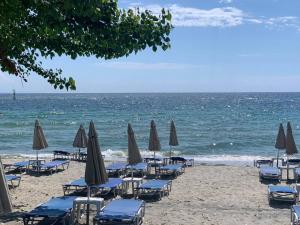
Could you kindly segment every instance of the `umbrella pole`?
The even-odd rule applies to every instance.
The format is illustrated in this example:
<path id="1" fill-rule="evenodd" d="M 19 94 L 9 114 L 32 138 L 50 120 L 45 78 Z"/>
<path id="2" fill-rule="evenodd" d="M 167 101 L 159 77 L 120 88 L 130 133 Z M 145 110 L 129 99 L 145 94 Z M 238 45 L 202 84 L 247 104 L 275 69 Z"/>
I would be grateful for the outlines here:
<path id="1" fill-rule="evenodd" d="M 287 154 L 287 183 L 289 180 L 289 158 Z"/>
<path id="2" fill-rule="evenodd" d="M 37 169 L 37 173 L 39 173 L 39 164 L 38 153 L 38 149 L 36 152 L 36 163 Z"/>
<path id="3" fill-rule="evenodd" d="M 89 202 L 90 196 L 90 186 L 88 186 L 87 195 L 87 211 L 86 220 L 86 224 L 89 225 L 89 214 L 90 206 Z"/>
<path id="4" fill-rule="evenodd" d="M 154 162 L 155 168 L 154 166 L 155 170 L 155 177 L 156 175 L 156 164 L 155 151 L 154 152 Z"/>
<path id="5" fill-rule="evenodd" d="M 172 149 L 170 145 L 170 159 L 172 155 Z"/>
<path id="6" fill-rule="evenodd" d="M 279 161 L 279 150 L 278 148 L 277 157 L 277 167 L 278 169 Z"/>
<path id="7" fill-rule="evenodd" d="M 131 179 L 132 190 L 132 194 L 134 197 L 134 189 L 133 176 L 133 169 L 131 164 L 131 177 L 132 181 Z"/>

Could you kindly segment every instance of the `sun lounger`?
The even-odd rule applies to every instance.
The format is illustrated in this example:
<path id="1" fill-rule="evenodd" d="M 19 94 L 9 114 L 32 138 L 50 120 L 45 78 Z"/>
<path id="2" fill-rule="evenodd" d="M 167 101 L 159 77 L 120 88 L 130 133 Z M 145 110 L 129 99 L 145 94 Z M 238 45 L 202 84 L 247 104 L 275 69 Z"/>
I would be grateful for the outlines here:
<path id="1" fill-rule="evenodd" d="M 182 164 L 169 164 L 171 165 L 167 165 L 159 168 L 159 174 L 162 176 L 172 176 L 176 177 L 181 174 L 184 173 L 185 169 L 184 165 Z"/>
<path id="2" fill-rule="evenodd" d="M 63 160 L 70 159 L 71 159 L 72 155 L 70 152 L 64 151 L 53 151 L 54 160 L 63 159 Z"/>
<path id="3" fill-rule="evenodd" d="M 135 198 L 146 199 L 153 200 L 157 199 L 159 200 L 164 196 L 169 195 L 170 191 L 171 191 L 172 181 L 170 180 L 150 180 L 145 183 L 140 185 L 139 187 L 135 188 L 134 193 Z"/>
<path id="4" fill-rule="evenodd" d="M 38 172 L 50 172 L 52 174 L 53 172 L 57 172 L 60 169 L 64 170 L 68 168 L 69 164 L 69 160 L 55 160 L 43 164 L 39 166 L 38 170 L 40 171 Z M 34 169 L 37 170 L 37 168 Z"/>
<path id="5" fill-rule="evenodd" d="M 260 181 L 267 180 L 271 180 L 275 181 L 280 182 L 282 177 L 281 170 L 275 167 L 261 167 L 259 173 L 259 175 Z"/>
<path id="6" fill-rule="evenodd" d="M 270 205 L 276 201 L 283 202 L 297 203 L 296 202 L 298 193 L 297 192 L 293 187 L 280 185 L 269 185 L 268 188 L 268 197 L 269 203 Z"/>
<path id="7" fill-rule="evenodd" d="M 182 164 L 186 167 L 190 166 L 194 166 L 194 159 L 192 158 L 186 158 L 177 156 L 175 157 L 170 157 L 169 159 L 169 163 L 172 164 Z"/>
<path id="8" fill-rule="evenodd" d="M 124 183 L 122 179 L 120 178 L 109 178 L 108 182 L 104 184 L 91 186 L 91 190 L 92 194 L 99 194 L 103 196 L 112 193 L 115 198 L 118 194 L 122 195 L 124 191 Z M 64 195 L 65 195 L 71 192 L 80 192 L 84 191 L 87 187 L 87 185 L 84 178 L 80 178 L 80 179 L 74 181 L 70 183 L 66 184 L 63 185 L 63 189 Z"/>
<path id="9" fill-rule="evenodd" d="M 127 167 L 128 171 L 127 169 L 127 175 L 130 176 L 131 176 L 131 169 L 133 172 L 134 176 L 141 176 L 143 177 L 149 174 L 150 174 L 150 169 L 151 169 L 149 164 L 147 163 L 145 163 L 141 162 L 143 163 L 139 163 L 132 165 L 128 165 Z"/>
<path id="10" fill-rule="evenodd" d="M 76 197 L 75 196 L 71 196 L 65 197 L 67 196 L 63 197 L 58 197 L 50 199 L 49 201 L 38 206 L 30 212 L 26 213 L 23 215 L 23 219 L 24 225 L 31 224 L 37 224 L 42 221 L 45 222 L 42 224 L 61 224 L 65 225 L 70 223 L 69 222 L 73 205 L 73 202 Z"/>
<path id="11" fill-rule="evenodd" d="M 146 157 L 145 159 L 144 157 L 144 162 L 148 163 L 151 167 L 156 167 L 154 166 L 158 167 L 163 165 L 163 158 L 159 157 L 154 157 L 156 158 L 152 157 Z"/>
<path id="12" fill-rule="evenodd" d="M 261 159 L 259 160 L 254 160 L 254 165 L 255 167 L 260 168 L 262 166 L 267 166 L 272 167 L 273 165 L 273 160 L 265 159 Z"/>
<path id="13" fill-rule="evenodd" d="M 3 164 L 4 169 L 8 170 L 9 171 L 17 170 L 21 171 L 25 171 L 28 170 L 31 165 L 33 165 L 33 162 L 31 161 L 20 161 L 22 162 L 18 162 L 11 164 Z"/>
<path id="14" fill-rule="evenodd" d="M 293 205 L 291 208 L 291 225 L 300 225 L 300 205 Z"/>
<path id="15" fill-rule="evenodd" d="M 117 199 L 119 200 L 114 200 L 110 202 L 95 216 L 94 220 L 94 224 L 109 225 L 126 225 L 124 224 L 141 225 L 143 222 L 143 220 L 145 212 L 145 205 L 144 201 L 139 200 L 125 199 Z"/>
<path id="16" fill-rule="evenodd" d="M 125 175 L 126 173 L 127 167 L 127 163 L 125 162 L 116 162 L 111 164 L 106 167 L 106 171 L 108 172 L 108 176 L 111 177 L 120 177 Z"/>
<path id="17" fill-rule="evenodd" d="M 12 188 L 17 187 L 20 185 L 21 178 L 20 176 L 12 175 L 5 175 L 6 180 L 7 182 Z"/>

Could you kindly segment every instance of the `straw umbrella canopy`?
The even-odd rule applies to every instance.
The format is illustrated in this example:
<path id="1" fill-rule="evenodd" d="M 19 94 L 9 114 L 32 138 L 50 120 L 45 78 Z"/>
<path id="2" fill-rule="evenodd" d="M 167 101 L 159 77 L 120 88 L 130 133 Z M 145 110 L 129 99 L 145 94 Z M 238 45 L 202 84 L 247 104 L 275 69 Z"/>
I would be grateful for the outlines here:
<path id="1" fill-rule="evenodd" d="M 33 139 L 33 147 L 32 145 L 33 150 L 36 150 L 36 157 L 37 167 L 39 163 L 38 158 L 38 152 L 43 149 L 47 148 L 48 146 L 43 130 L 38 120 L 36 120 L 35 123 Z"/>
<path id="2" fill-rule="evenodd" d="M 87 155 L 87 159 L 85 171 L 85 181 L 88 187 L 88 199 L 90 196 L 90 186 L 95 185 L 99 185 L 107 182 L 108 180 L 108 176 L 106 172 L 106 171 L 99 144 L 98 139 L 97 133 L 95 129 L 94 123 L 91 121 L 90 123 L 88 136 Z M 87 213 L 87 224 L 89 224 L 89 206 L 88 204 Z"/>
<path id="3" fill-rule="evenodd" d="M 278 168 L 279 154 L 279 150 L 282 150 L 286 149 L 286 138 L 284 130 L 282 123 L 280 123 L 280 124 L 276 140 L 275 147 L 278 151 L 277 152 L 277 166 Z"/>
<path id="4" fill-rule="evenodd" d="M 178 140 L 177 135 L 175 124 L 173 120 L 171 121 L 170 132 L 169 142 L 170 150 L 170 158 L 172 154 L 171 147 L 172 146 L 178 146 L 179 144 Z"/>
<path id="5" fill-rule="evenodd" d="M 0 214 L 7 213 L 11 212 L 12 210 L 12 206 L 11 201 L 8 190 L 8 186 L 6 181 L 2 164 L 1 159 L 0 157 Z"/>
<path id="6" fill-rule="evenodd" d="M 128 135 L 128 162 L 130 165 L 139 163 L 143 161 L 143 160 L 140 153 L 139 149 L 137 145 L 135 137 L 134 132 L 130 123 L 129 122 L 127 131 Z"/>
<path id="7" fill-rule="evenodd" d="M 156 161 L 155 154 L 156 152 L 161 150 L 161 147 L 158 135 L 156 128 L 155 122 L 152 119 L 150 129 L 149 145 L 148 147 L 149 151 L 153 151 L 154 153 L 155 170 L 155 174 L 156 172 Z"/>
<path id="8" fill-rule="evenodd" d="M 79 154 L 80 152 L 80 148 L 86 148 L 87 146 L 87 138 L 85 130 L 82 124 L 81 124 L 78 130 L 74 140 L 73 143 L 73 147 L 75 147 L 79 148 L 78 151 Z"/>
<path id="9" fill-rule="evenodd" d="M 292 128 L 290 122 L 288 122 L 287 125 L 286 143 L 286 147 L 287 161 L 287 179 L 289 179 L 289 158 L 288 160 L 289 155 L 292 155 L 298 153 L 298 152 L 294 139 L 292 131 Z"/>
<path id="10" fill-rule="evenodd" d="M 133 180 L 133 172 L 132 165 L 135 164 L 142 162 L 143 160 L 140 153 L 139 149 L 137 145 L 135 137 L 134 132 L 130 123 L 129 122 L 127 131 L 128 137 L 128 162 L 130 166 L 131 164 L 131 176 Z"/>

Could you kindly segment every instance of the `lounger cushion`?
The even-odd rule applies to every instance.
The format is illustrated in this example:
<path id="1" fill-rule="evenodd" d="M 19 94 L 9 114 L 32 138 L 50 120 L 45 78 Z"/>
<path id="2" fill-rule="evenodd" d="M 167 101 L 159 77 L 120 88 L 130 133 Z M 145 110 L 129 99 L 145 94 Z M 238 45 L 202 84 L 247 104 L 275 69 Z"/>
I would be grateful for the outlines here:
<path id="1" fill-rule="evenodd" d="M 96 219 L 111 220 L 132 220 L 137 214 L 139 210 L 143 205 L 143 201 L 139 200 L 121 199 L 117 200 L 114 200 L 107 204 L 101 212 L 97 214 Z"/>
<path id="2" fill-rule="evenodd" d="M 163 188 L 171 182 L 172 181 L 166 180 L 151 180 L 145 183 L 140 185 L 139 188 L 142 189 L 161 189 Z"/>
<path id="3" fill-rule="evenodd" d="M 48 162 L 44 164 L 41 165 L 41 168 L 48 169 L 49 169 L 59 166 L 69 163 L 68 162 L 67 160 L 56 160 L 54 161 Z"/>
<path id="4" fill-rule="evenodd" d="M 293 205 L 292 208 L 293 210 L 296 214 L 299 219 L 300 215 L 300 205 Z"/>
<path id="5" fill-rule="evenodd" d="M 125 170 L 127 167 L 127 163 L 123 162 L 119 162 L 111 164 L 106 167 L 106 170 Z"/>
<path id="6" fill-rule="evenodd" d="M 120 178 L 109 178 L 108 182 L 104 183 L 106 184 L 96 185 L 95 185 L 91 187 L 102 188 L 114 188 L 123 183 L 123 180 Z M 80 179 L 73 181 L 71 183 L 63 185 L 66 186 L 72 186 L 83 187 L 87 187 L 87 185 L 84 178 L 80 178 Z"/>
<path id="7" fill-rule="evenodd" d="M 148 167 L 148 163 L 136 163 L 138 164 L 128 165 L 129 170 L 130 169 L 137 170 L 146 170 Z"/>
<path id="8" fill-rule="evenodd" d="M 281 175 L 281 173 L 280 169 L 279 169 L 275 167 L 261 167 L 260 169 L 260 173 L 264 175 Z"/>
<path id="9" fill-rule="evenodd" d="M 57 218 L 62 216 L 69 212 L 72 209 L 73 205 L 73 201 L 78 197 L 74 196 L 70 196 L 66 197 L 58 197 L 50 199 L 49 201 L 37 207 L 30 212 L 26 213 L 25 216 L 29 217 L 33 216 L 38 217 L 48 217 Z"/>
<path id="10" fill-rule="evenodd" d="M 174 165 L 169 165 L 161 167 L 160 169 L 162 170 L 173 171 L 177 171 L 183 168 L 184 167 L 180 164 L 172 164 Z"/>
<path id="11" fill-rule="evenodd" d="M 6 180 L 9 181 L 20 179 L 20 176 L 12 175 L 5 175 Z"/>
<path id="12" fill-rule="evenodd" d="M 289 186 L 277 185 L 269 185 L 268 188 L 269 188 L 269 192 L 272 193 L 276 193 L 274 192 L 281 193 L 286 193 L 297 194 L 297 191 L 293 188 Z"/>

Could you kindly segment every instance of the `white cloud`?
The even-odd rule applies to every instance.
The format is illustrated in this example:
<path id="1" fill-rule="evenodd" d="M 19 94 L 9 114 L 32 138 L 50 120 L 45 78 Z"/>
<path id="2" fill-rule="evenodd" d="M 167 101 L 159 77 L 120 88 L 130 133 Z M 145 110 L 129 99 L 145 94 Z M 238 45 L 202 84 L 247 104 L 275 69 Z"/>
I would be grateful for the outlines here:
<path id="1" fill-rule="evenodd" d="M 233 2 L 232 0 L 219 0 L 219 3 L 224 4 L 229 4 Z"/>
<path id="2" fill-rule="evenodd" d="M 192 64 L 172 63 L 152 63 L 132 62 L 118 62 L 110 61 L 112 62 L 107 62 L 97 63 L 96 66 L 104 68 L 120 69 L 133 70 L 184 70 L 189 69 L 200 68 L 203 66 L 199 65 Z"/>
<path id="3" fill-rule="evenodd" d="M 155 14 L 159 14 L 162 8 L 165 8 L 171 11 L 172 17 L 172 23 L 174 26 L 197 27 L 205 27 L 209 26 L 214 27 L 229 27 L 241 25 L 245 16 L 242 10 L 232 7 L 215 8 L 207 10 L 203 9 L 188 7 L 184 7 L 174 4 L 166 6 L 154 5 L 140 5 L 135 3 L 135 4 L 129 6 L 132 8 L 138 7 L 141 10 L 146 10 L 146 9 L 151 11 Z"/>
<path id="4" fill-rule="evenodd" d="M 129 8 L 138 8 L 141 10 L 148 10 L 152 11 L 152 13 L 157 15 L 160 14 L 162 7 L 170 11 L 172 15 L 172 24 L 176 27 L 222 27 L 220 28 L 229 27 L 235 27 L 244 24 L 260 25 L 264 25 L 269 28 L 276 29 L 280 29 L 286 27 L 292 28 L 300 30 L 300 17 L 290 16 L 272 17 L 268 18 L 260 16 L 254 16 L 250 15 L 242 10 L 235 7 L 221 7 L 209 9 L 205 9 L 190 7 L 185 7 L 177 4 L 165 5 L 154 4 L 150 5 L 145 5 L 141 3 L 137 2 L 129 4 Z M 225 3 L 231 3 L 233 0 L 220 0 L 220 2 Z"/>

